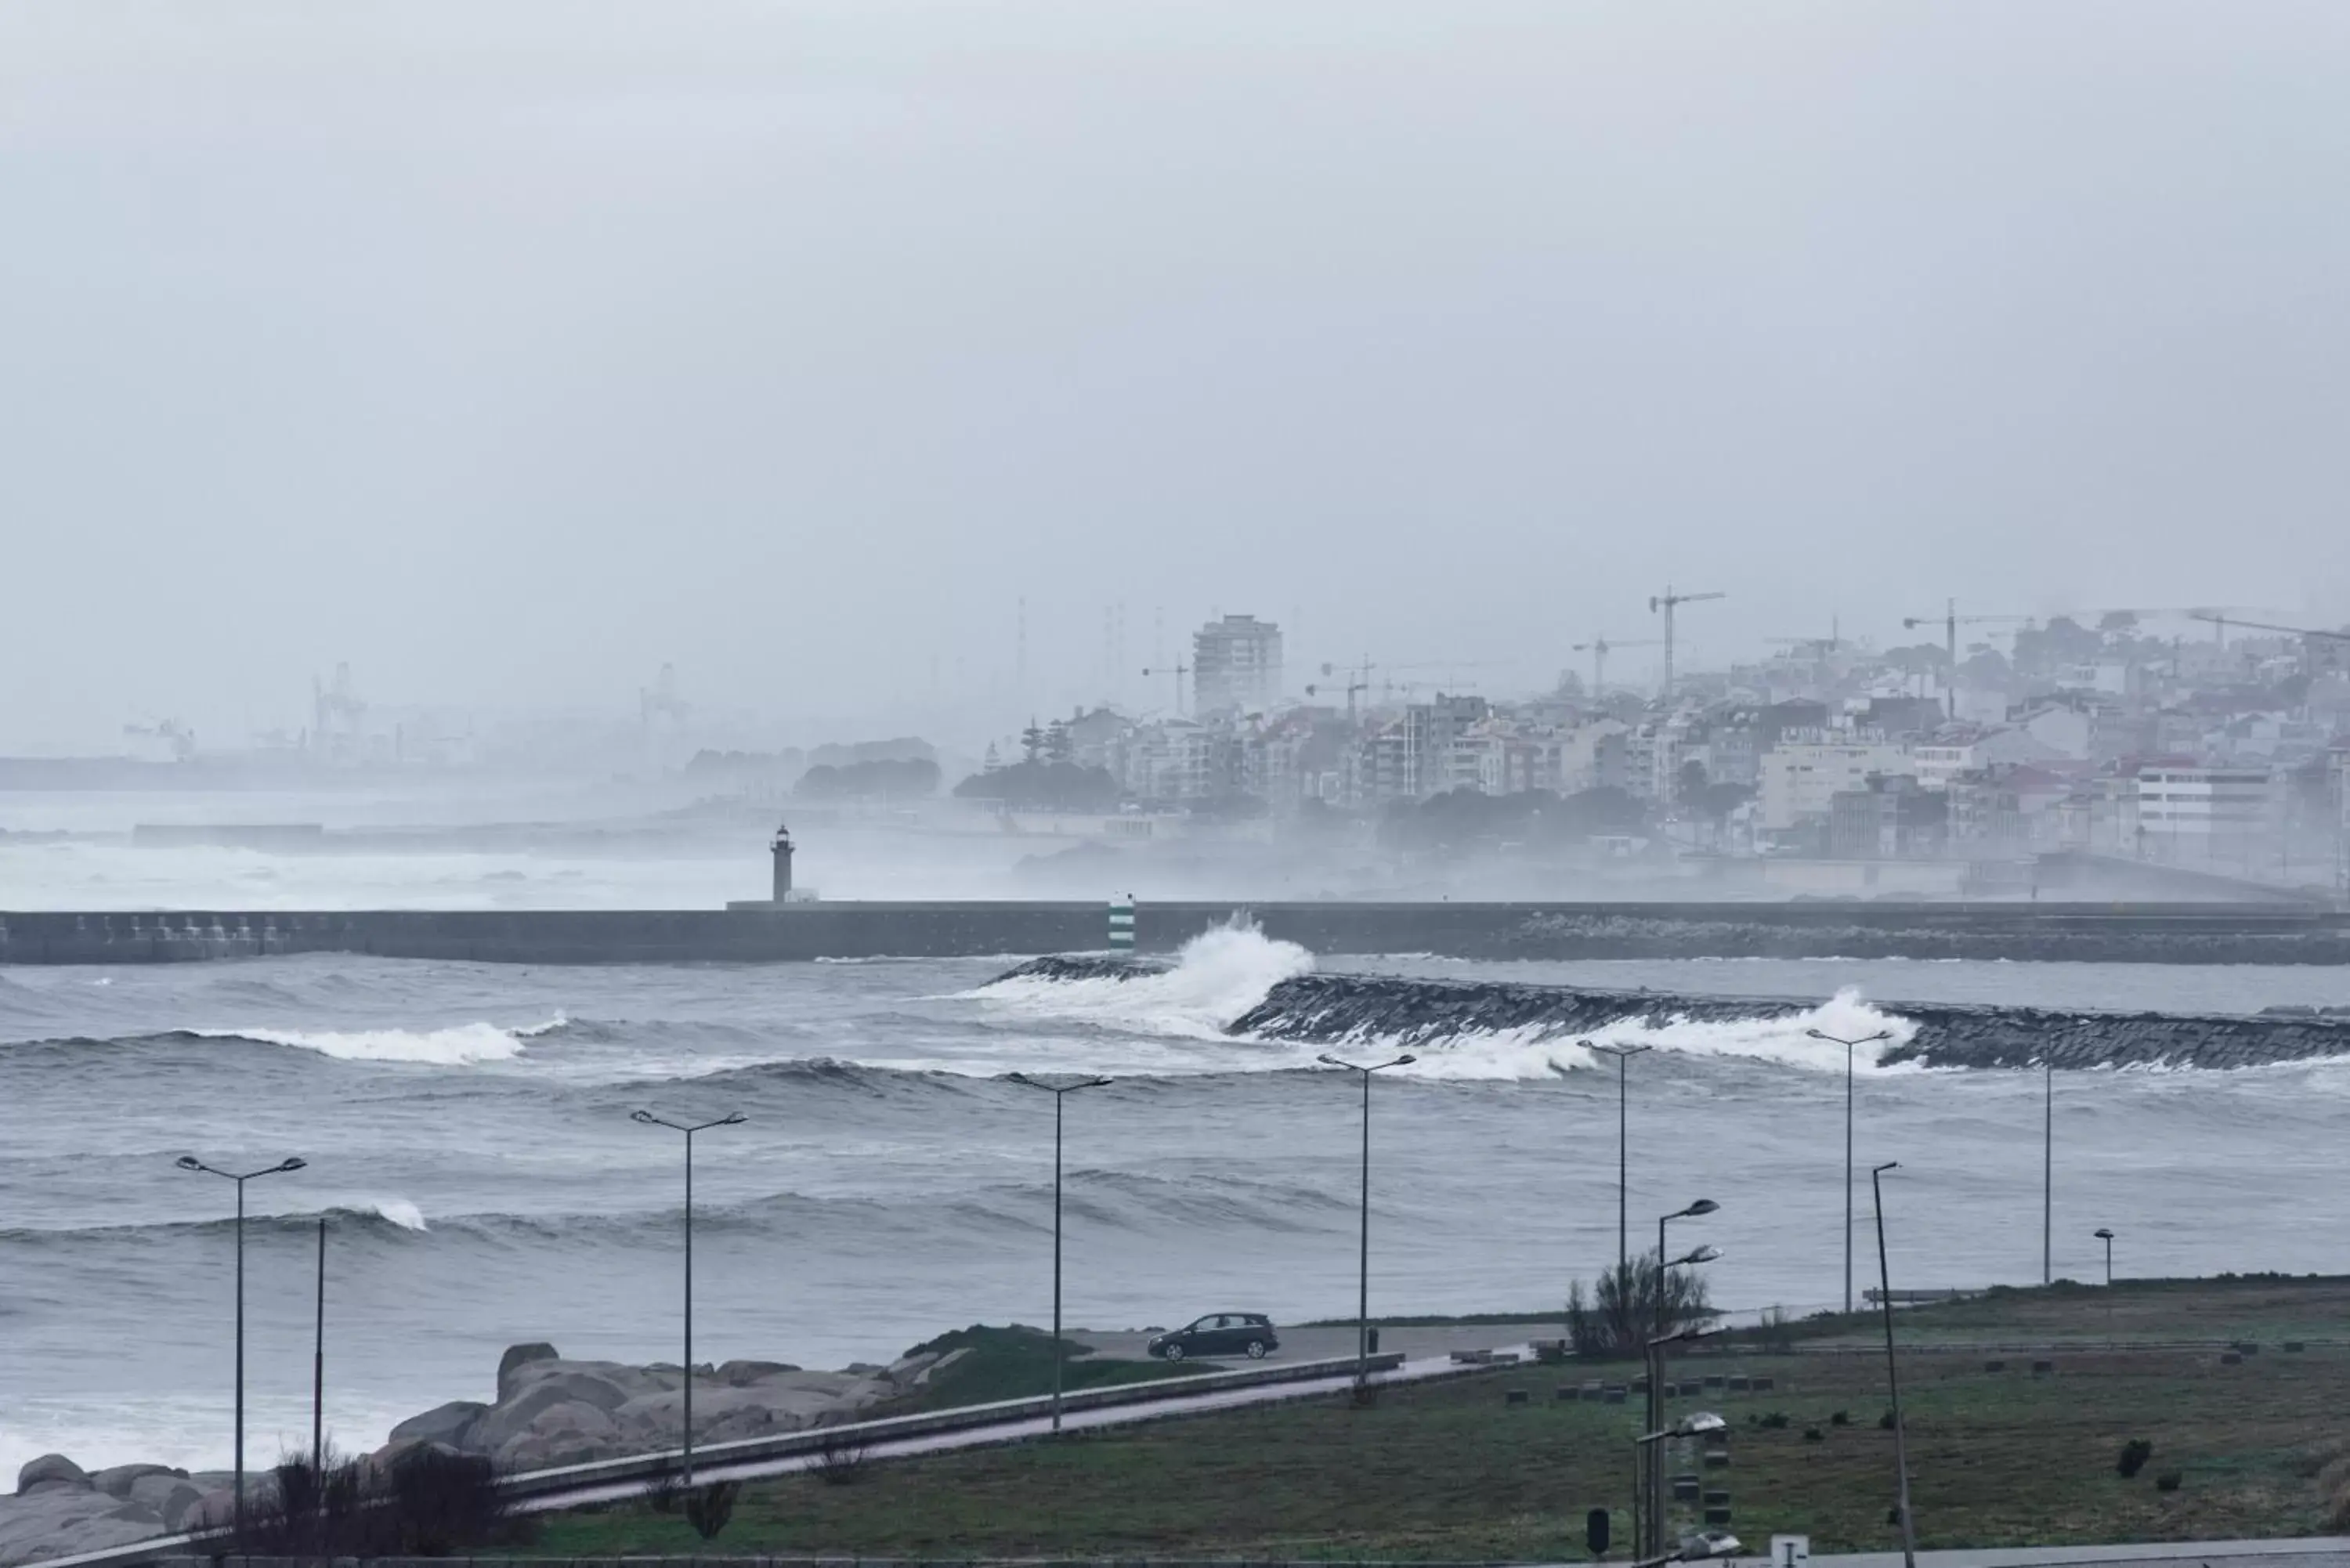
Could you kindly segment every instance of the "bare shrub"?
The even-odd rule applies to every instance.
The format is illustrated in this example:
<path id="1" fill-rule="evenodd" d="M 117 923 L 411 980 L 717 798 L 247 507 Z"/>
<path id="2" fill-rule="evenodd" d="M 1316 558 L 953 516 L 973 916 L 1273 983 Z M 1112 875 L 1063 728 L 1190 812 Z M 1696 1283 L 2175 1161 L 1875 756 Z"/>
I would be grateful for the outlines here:
<path id="1" fill-rule="evenodd" d="M 307 1558 L 446 1555 L 528 1540 L 529 1530 L 498 1487 L 494 1466 L 486 1457 L 461 1454 L 435 1447 L 421 1447 L 400 1455 L 381 1472 L 371 1474 L 360 1462 L 327 1452 L 317 1459 L 291 1455 L 276 1468 L 272 1483 L 248 1497 L 244 1525 L 236 1544 L 241 1554 Z"/>
<path id="2" fill-rule="evenodd" d="M 814 1469 L 821 1480 L 827 1485 L 847 1486 L 862 1479 L 869 1463 L 869 1445 L 863 1434 L 839 1428 L 828 1429 L 818 1450 Z"/>
<path id="3" fill-rule="evenodd" d="M 708 1483 L 686 1494 L 683 1506 L 687 1520 L 702 1540 L 707 1542 L 718 1536 L 730 1521 L 734 1504 L 742 1488 L 739 1481 L 723 1480 Z"/>
<path id="4" fill-rule="evenodd" d="M 679 1506 L 682 1491 L 682 1482 L 677 1471 L 663 1468 L 648 1478 L 640 1490 L 640 1501 L 650 1511 L 665 1515 L 674 1513 Z"/>
<path id="5" fill-rule="evenodd" d="M 1579 1280 L 1572 1283 L 1565 1315 L 1569 1343 L 1577 1355 L 1587 1359 L 1623 1358 L 1642 1355 L 1648 1339 L 1661 1332 L 1669 1333 L 1711 1322 L 1715 1317 L 1703 1280 L 1689 1270 L 1662 1270 L 1652 1254 L 1607 1271 L 1588 1296 Z"/>

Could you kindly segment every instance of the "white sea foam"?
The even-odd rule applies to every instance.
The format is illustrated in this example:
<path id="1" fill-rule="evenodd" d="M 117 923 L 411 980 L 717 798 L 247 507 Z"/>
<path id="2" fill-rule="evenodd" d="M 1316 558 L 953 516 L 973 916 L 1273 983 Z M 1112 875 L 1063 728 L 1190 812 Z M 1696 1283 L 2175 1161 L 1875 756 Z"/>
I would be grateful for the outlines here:
<path id="1" fill-rule="evenodd" d="M 996 981 L 968 993 L 999 1007 L 1036 1016 L 1085 1022 L 1146 1033 L 1222 1038 L 1225 1026 L 1262 1001 L 1276 983 L 1314 969 L 1314 955 L 1298 944 L 1266 939 L 1253 922 L 1238 919 L 1201 933 L 1182 945 L 1171 968 L 1120 979 L 1054 980 L 1032 975 Z"/>
<path id="2" fill-rule="evenodd" d="M 1025 976 L 993 981 L 970 995 L 1036 1019 L 1088 1022 L 1133 1033 L 1223 1042 L 1234 1047 L 1230 1053 L 1188 1053 L 1162 1067 L 1184 1074 L 1290 1070 L 1313 1065 L 1324 1045 L 1286 1040 L 1235 1039 L 1224 1030 L 1265 998 L 1277 983 L 1314 969 L 1314 955 L 1296 944 L 1267 939 L 1252 922 L 1238 921 L 1204 932 L 1185 945 L 1170 970 L 1130 977 L 1066 980 Z M 1432 1080 L 1532 1081 L 1600 1064 L 1577 1040 L 1601 1044 L 1639 1044 L 1671 1053 L 1766 1061 L 1811 1071 L 1842 1071 L 1845 1047 L 1808 1037 L 1808 1029 L 1854 1040 L 1884 1031 L 1890 1038 L 1857 1047 L 1857 1062 L 1873 1068 L 1884 1053 L 1914 1038 L 1913 1022 L 1878 1010 L 1848 988 L 1818 1006 L 1782 1017 L 1700 1022 L 1671 1019 L 1652 1023 L 1637 1016 L 1574 1035 L 1541 1024 L 1430 1038 L 1369 1032 L 1351 1043 L 1377 1049 L 1409 1049 L 1419 1059 L 1402 1073 Z M 950 1071 L 971 1071 L 970 1064 L 935 1064 Z"/>
<path id="3" fill-rule="evenodd" d="M 428 1226 L 418 1206 L 405 1198 L 377 1199 L 370 1206 L 380 1217 L 404 1230 L 420 1232 L 427 1231 Z"/>
<path id="4" fill-rule="evenodd" d="M 1710 1021 L 1626 1019 L 1570 1040 L 1542 1025 L 1462 1034 L 1412 1046 L 1418 1061 L 1399 1072 L 1420 1077 L 1459 1080 L 1532 1080 L 1562 1072 L 1608 1064 L 1580 1044 L 1647 1046 L 1661 1053 L 1759 1060 L 1811 1071 L 1843 1071 L 1846 1055 L 1844 1045 L 1808 1037 L 1809 1029 L 1855 1041 L 1882 1031 L 1890 1038 L 1856 1047 L 1857 1063 L 1874 1068 L 1886 1052 L 1910 1042 L 1917 1030 L 1912 1021 L 1878 1010 L 1847 989 L 1820 1006 L 1783 1017 Z"/>
<path id="5" fill-rule="evenodd" d="M 208 1038 L 240 1038 L 313 1052 L 340 1060 L 415 1063 L 443 1065 L 465 1065 L 512 1059 L 523 1054 L 528 1041 L 562 1027 L 567 1021 L 560 1016 L 532 1025 L 506 1029 L 481 1021 L 426 1031 L 390 1029 L 349 1032 L 279 1030 L 247 1027 L 194 1031 Z"/>

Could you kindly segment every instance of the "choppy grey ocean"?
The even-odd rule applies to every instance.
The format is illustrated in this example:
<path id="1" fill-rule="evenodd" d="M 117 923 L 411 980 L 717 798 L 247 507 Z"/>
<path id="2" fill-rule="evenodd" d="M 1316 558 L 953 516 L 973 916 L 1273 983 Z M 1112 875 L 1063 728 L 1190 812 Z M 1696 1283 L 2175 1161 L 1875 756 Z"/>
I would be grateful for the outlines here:
<path id="1" fill-rule="evenodd" d="M 885 1358 L 950 1325 L 1049 1316 L 1052 1106 L 1004 1074 L 1088 1070 L 1118 1080 L 1069 1102 L 1067 1293 L 1072 1323 L 1123 1328 L 1238 1305 L 1291 1320 L 1352 1310 L 1360 1106 L 1351 1081 L 1313 1067 L 1316 1046 L 1224 1033 L 1274 983 L 1308 967 L 1808 1001 L 1811 1012 L 1744 1023 L 1624 1023 L 1600 1035 L 1656 1045 L 1633 1065 L 1634 1223 L 1704 1195 L 1723 1208 L 1684 1233 L 1721 1247 L 1713 1293 L 1730 1308 L 1833 1306 L 1842 1296 L 1843 1052 L 1803 1033 L 1899 1031 L 1904 1000 L 2206 1013 L 2350 1002 L 2350 983 L 2328 970 L 1804 961 L 1485 965 L 1313 955 L 1242 929 L 1208 933 L 1169 972 L 1129 980 L 995 980 L 1014 960 L 543 970 L 321 956 L 160 968 L 0 970 L 0 1473 L 52 1449 L 89 1462 L 224 1463 L 229 1433 L 232 1254 L 228 1184 L 172 1168 L 182 1152 L 228 1164 L 301 1155 L 307 1169 L 255 1182 L 249 1242 L 251 1438 L 258 1459 L 307 1440 L 316 1218 L 328 1219 L 328 1423 L 348 1446 L 375 1445 L 393 1420 L 449 1398 L 486 1396 L 504 1345 L 548 1338 L 568 1355 L 650 1360 L 677 1354 L 681 1140 L 628 1119 L 632 1109 L 750 1119 L 697 1140 L 697 1354 L 831 1365 Z M 1374 1095 L 1373 1311 L 1549 1309 L 1616 1249 L 1616 1078 L 1569 1041 L 1528 1031 L 1440 1040 Z M 2124 1274 L 2350 1268 L 2349 1060 L 2230 1071 L 2085 1071 L 2055 1075 L 2057 1272 L 2092 1278 L 2110 1225 Z M 1858 1092 L 1861 1164 L 1900 1159 L 1888 1220 L 1897 1283 L 1963 1286 L 2040 1277 L 2042 1075 L 1864 1064 Z"/>

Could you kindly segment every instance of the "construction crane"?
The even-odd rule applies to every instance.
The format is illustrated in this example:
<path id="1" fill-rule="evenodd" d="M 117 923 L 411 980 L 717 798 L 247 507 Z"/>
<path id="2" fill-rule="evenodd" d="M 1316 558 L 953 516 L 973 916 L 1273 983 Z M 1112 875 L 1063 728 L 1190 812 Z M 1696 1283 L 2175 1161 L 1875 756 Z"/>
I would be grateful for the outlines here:
<path id="1" fill-rule="evenodd" d="M 2345 641 L 2350 641 L 2350 631 L 2330 630 L 2299 628 L 2268 623 L 2229 619 L 2220 615 L 2190 612 L 2192 618 L 2210 621 L 2221 626 L 2232 625 L 2243 629 L 2262 630 L 2300 637 Z"/>
<path id="2" fill-rule="evenodd" d="M 1669 583 L 1665 594 L 1649 597 L 1651 614 L 1662 611 L 1664 635 L 1662 640 L 1664 649 L 1663 698 L 1669 704 L 1674 694 L 1675 611 L 1679 605 L 1725 598 L 1726 593 L 1718 591 L 1683 595 L 1677 593 Z"/>
<path id="3" fill-rule="evenodd" d="M 1902 624 L 1907 630 L 1940 622 L 1946 631 L 1946 710 L 1949 717 L 1956 719 L 1957 630 L 1960 625 L 2027 622 L 2037 618 L 2022 615 L 1957 615 L 1954 598 L 1946 602 L 1946 612 L 1942 617 L 1904 618 Z"/>
<path id="4" fill-rule="evenodd" d="M 1604 673 L 1609 652 L 1618 649 L 1660 646 L 1663 639 L 1642 639 L 1611 640 L 1597 635 L 1589 642 L 1572 645 L 1574 651 L 1589 651 L 1592 656 L 1592 696 L 1595 701 L 1604 696 Z"/>
<path id="5" fill-rule="evenodd" d="M 1185 676 L 1192 672 L 1193 667 L 1179 662 L 1170 667 L 1145 667 L 1140 673 L 1147 679 L 1163 675 L 1172 676 L 1174 684 L 1174 705 L 1177 715 L 1181 717 L 1183 711 L 1182 680 Z"/>
<path id="6" fill-rule="evenodd" d="M 1347 678 L 1345 687 L 1348 724 L 1352 726 L 1357 721 L 1357 697 L 1369 691 L 1369 675 L 1375 666 L 1366 656 L 1358 665 L 1347 668 L 1343 672 Z M 1342 673 L 1336 666 L 1326 661 L 1320 667 L 1321 675 L 1326 680 Z M 1304 689 L 1308 697 L 1318 695 L 1318 685 L 1309 684 Z"/>

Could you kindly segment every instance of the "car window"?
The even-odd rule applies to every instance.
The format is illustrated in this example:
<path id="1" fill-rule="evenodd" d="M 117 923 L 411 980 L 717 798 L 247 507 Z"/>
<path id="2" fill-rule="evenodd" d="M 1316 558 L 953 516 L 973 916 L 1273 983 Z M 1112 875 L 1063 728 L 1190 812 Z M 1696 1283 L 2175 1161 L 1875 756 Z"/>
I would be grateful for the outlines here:
<path id="1" fill-rule="evenodd" d="M 1214 1320 L 1212 1326 L 1217 1329 L 1229 1329 L 1234 1326 L 1233 1320 L 1228 1315 L 1218 1315 Z"/>
<path id="2" fill-rule="evenodd" d="M 1211 1316 L 1203 1316 L 1187 1326 L 1186 1332 L 1199 1331 L 1210 1328 L 1214 1325 L 1214 1319 Z"/>

